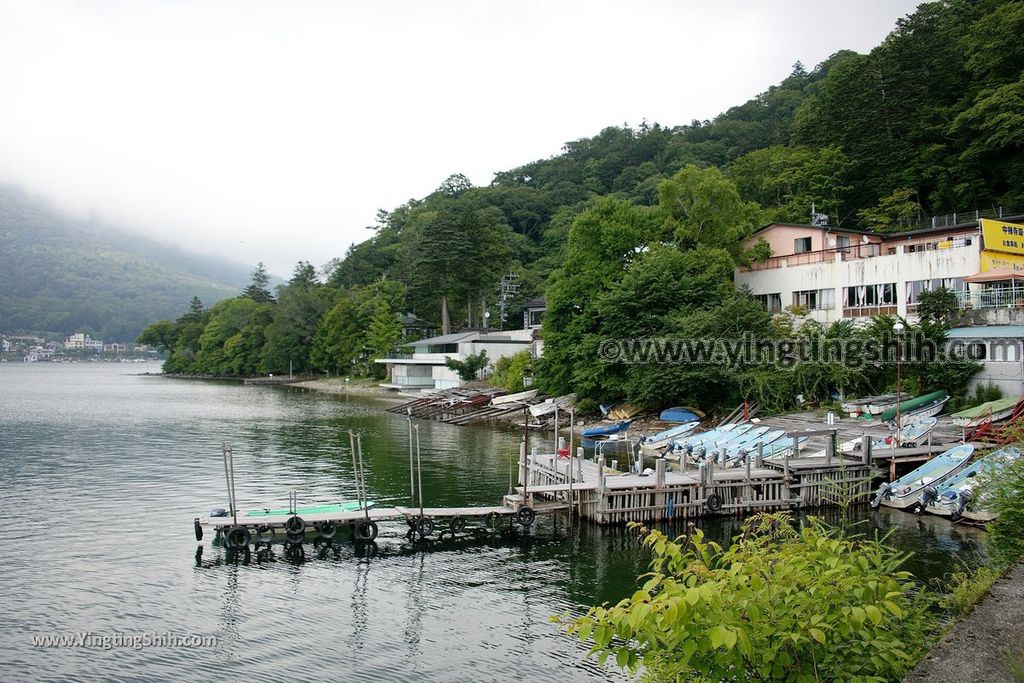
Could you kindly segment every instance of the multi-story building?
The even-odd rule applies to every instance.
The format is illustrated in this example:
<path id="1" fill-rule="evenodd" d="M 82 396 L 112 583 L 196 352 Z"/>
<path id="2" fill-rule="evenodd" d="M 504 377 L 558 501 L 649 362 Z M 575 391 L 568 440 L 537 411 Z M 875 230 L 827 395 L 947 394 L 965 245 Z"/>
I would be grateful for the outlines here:
<path id="1" fill-rule="evenodd" d="M 102 351 L 104 347 L 103 340 L 93 340 L 89 335 L 82 333 L 77 333 L 68 337 L 65 343 L 65 348 L 70 349 L 92 349 Z"/>
<path id="2" fill-rule="evenodd" d="M 774 223 L 758 230 L 747 244 L 748 248 L 763 239 L 771 246 L 772 257 L 736 270 L 736 286 L 746 286 L 772 313 L 793 309 L 825 324 L 846 318 L 865 318 L 880 314 L 894 314 L 913 320 L 921 292 L 945 287 L 955 292 L 964 310 L 1024 306 L 1024 225 L 996 219 L 979 219 L 968 223 L 886 235 L 850 229 Z"/>

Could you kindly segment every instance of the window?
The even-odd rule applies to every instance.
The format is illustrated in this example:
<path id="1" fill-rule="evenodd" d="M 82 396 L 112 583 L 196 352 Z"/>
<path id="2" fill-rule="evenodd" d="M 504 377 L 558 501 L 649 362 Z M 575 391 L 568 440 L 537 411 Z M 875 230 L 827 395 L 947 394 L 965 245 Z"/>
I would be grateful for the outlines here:
<path id="1" fill-rule="evenodd" d="M 835 289 L 821 289 L 819 290 L 809 290 L 797 291 L 793 293 L 793 304 L 799 306 L 805 307 L 809 310 L 825 310 L 834 308 L 835 302 Z"/>
<path id="2" fill-rule="evenodd" d="M 804 237 L 802 238 L 798 238 L 794 240 L 794 253 L 803 253 L 811 251 L 812 245 L 812 237 Z"/>
<path id="3" fill-rule="evenodd" d="M 836 237 L 836 247 L 838 251 L 848 252 L 850 248 L 850 237 L 841 235 Z"/>
<path id="4" fill-rule="evenodd" d="M 893 307 L 897 304 L 896 283 L 883 283 L 885 284 L 862 285 L 843 288 L 843 299 L 844 307 L 848 309 L 888 307 Z M 872 313 L 866 312 L 867 316 Z"/>
<path id="5" fill-rule="evenodd" d="M 767 312 L 774 313 L 781 312 L 782 308 L 781 299 L 781 293 L 770 293 L 772 294 L 754 295 L 754 296 L 761 304 Z"/>
<path id="6" fill-rule="evenodd" d="M 906 291 L 907 303 L 912 306 L 918 304 L 922 292 L 935 290 L 943 287 L 956 293 L 961 293 L 967 291 L 967 286 L 962 277 L 955 278 L 943 278 L 913 281 L 906 282 Z"/>

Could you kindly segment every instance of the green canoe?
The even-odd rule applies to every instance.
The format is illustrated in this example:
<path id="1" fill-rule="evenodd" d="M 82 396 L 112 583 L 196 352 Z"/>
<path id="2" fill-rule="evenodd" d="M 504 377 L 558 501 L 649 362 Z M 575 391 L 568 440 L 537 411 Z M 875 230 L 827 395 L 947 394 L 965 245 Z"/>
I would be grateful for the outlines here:
<path id="1" fill-rule="evenodd" d="M 901 414 L 909 414 L 916 410 L 948 398 L 948 393 L 942 390 L 938 390 L 900 403 L 899 407 Z M 883 422 L 887 422 L 895 419 L 897 412 L 897 408 L 893 407 L 882 413 L 878 418 Z"/>
<path id="2" fill-rule="evenodd" d="M 296 509 L 294 513 L 300 516 L 322 514 L 328 514 L 346 512 L 355 512 L 362 509 L 359 503 L 355 501 L 338 504 L 330 504 Z M 275 510 L 267 509 L 251 510 L 246 512 L 244 516 L 251 517 L 284 516 L 292 514 L 292 511 L 288 509 L 279 509 Z M 374 503 L 368 500 L 366 507 L 373 507 Z"/>

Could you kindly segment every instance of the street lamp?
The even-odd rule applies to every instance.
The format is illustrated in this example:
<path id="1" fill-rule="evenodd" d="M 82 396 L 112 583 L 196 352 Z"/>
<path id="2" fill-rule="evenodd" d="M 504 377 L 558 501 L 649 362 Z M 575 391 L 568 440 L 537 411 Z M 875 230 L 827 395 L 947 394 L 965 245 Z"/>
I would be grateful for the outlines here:
<path id="1" fill-rule="evenodd" d="M 897 369 L 897 381 L 896 420 L 896 432 L 895 439 L 899 441 L 899 431 L 902 427 L 901 418 L 901 370 L 902 348 L 902 336 L 905 329 L 905 325 L 901 321 L 897 321 L 893 326 L 893 331 L 897 336 L 898 341 L 897 348 L 897 357 L 896 361 Z"/>

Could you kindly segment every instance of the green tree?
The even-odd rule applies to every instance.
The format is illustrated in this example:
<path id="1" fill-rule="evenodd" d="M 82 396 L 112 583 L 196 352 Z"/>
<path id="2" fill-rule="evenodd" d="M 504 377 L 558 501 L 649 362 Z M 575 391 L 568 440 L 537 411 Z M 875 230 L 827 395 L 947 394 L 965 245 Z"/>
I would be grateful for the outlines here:
<path id="1" fill-rule="evenodd" d="M 310 369 L 309 359 L 317 326 L 329 307 L 329 293 L 316 277 L 316 271 L 310 263 L 301 261 L 295 267 L 292 277 L 286 285 L 279 288 L 277 301 L 273 308 L 272 319 L 265 332 L 266 340 L 263 351 L 263 365 L 269 373 L 280 373 L 291 371 L 303 373 Z"/>
<path id="2" fill-rule="evenodd" d="M 526 387 L 525 378 L 532 374 L 533 356 L 529 351 L 522 351 L 510 356 L 503 356 L 495 361 L 495 370 L 490 379 L 491 383 L 502 388 L 511 393 L 523 391 Z"/>
<path id="3" fill-rule="evenodd" d="M 694 165 L 689 165 L 659 185 L 659 195 L 660 207 L 664 213 L 667 227 L 681 245 L 689 247 L 704 246 L 716 248 L 726 248 L 738 255 L 740 241 L 749 236 L 758 215 L 758 208 L 755 203 L 743 202 L 735 185 L 716 168 L 700 169 Z"/>
<path id="4" fill-rule="evenodd" d="M 880 200 L 877 206 L 871 208 L 858 211 L 859 216 L 869 228 L 879 232 L 893 232 L 912 229 L 917 223 L 921 214 L 920 204 L 916 200 L 916 191 L 910 188 L 902 188 L 895 191 Z"/>
<path id="5" fill-rule="evenodd" d="M 274 298 L 269 289 L 269 276 L 266 271 L 264 264 L 259 262 L 251 277 L 251 282 L 243 291 L 242 296 L 258 303 L 266 303 L 273 302 Z"/>
<path id="6" fill-rule="evenodd" d="M 487 367 L 489 362 L 486 351 L 482 349 L 479 353 L 467 355 L 465 359 L 461 360 L 448 357 L 445 358 L 445 363 L 448 368 L 456 371 L 462 381 L 473 381 L 478 379 L 480 372 Z"/>

